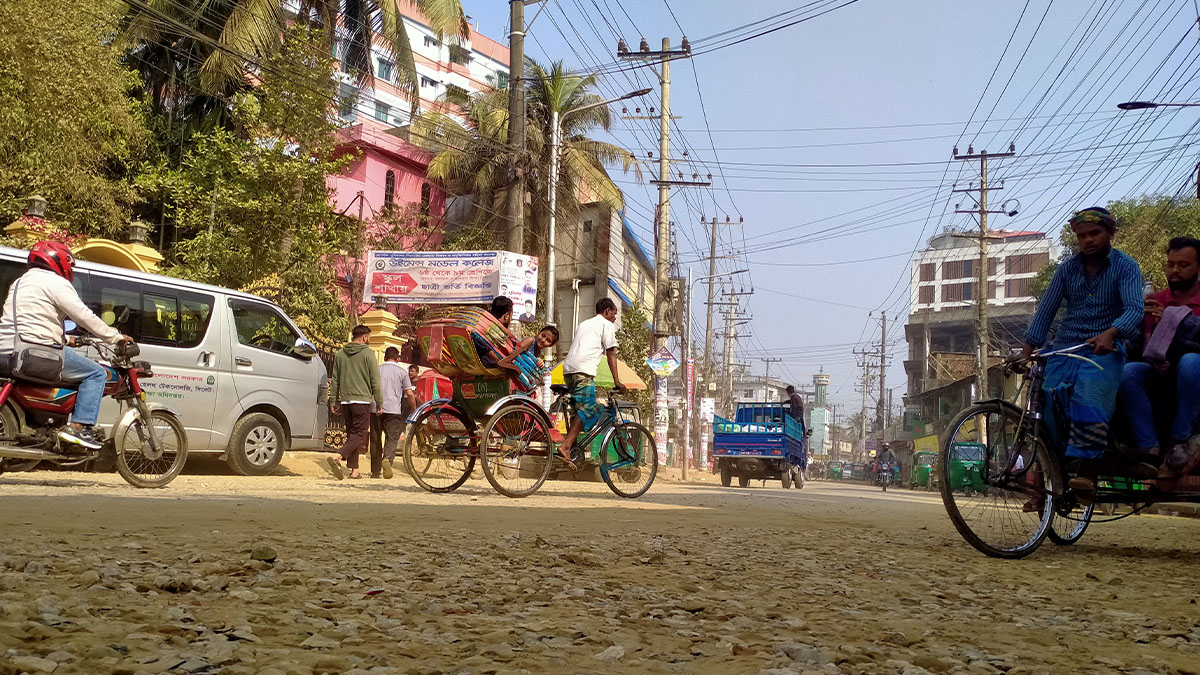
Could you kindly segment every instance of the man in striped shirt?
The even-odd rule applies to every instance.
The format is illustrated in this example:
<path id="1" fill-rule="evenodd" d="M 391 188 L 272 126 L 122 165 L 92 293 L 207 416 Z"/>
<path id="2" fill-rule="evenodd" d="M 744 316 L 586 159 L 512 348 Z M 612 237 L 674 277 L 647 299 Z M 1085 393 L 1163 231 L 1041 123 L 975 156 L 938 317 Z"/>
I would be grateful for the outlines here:
<path id="1" fill-rule="evenodd" d="M 1100 365 L 1100 370 L 1083 361 L 1062 355 L 1047 360 L 1044 385 L 1047 395 L 1046 420 L 1057 447 L 1065 446 L 1067 458 L 1079 459 L 1078 475 L 1069 482 L 1082 502 L 1094 494 L 1098 462 L 1107 448 L 1108 426 L 1113 413 L 1125 362 L 1125 340 L 1136 337 L 1140 330 L 1143 316 L 1142 277 L 1137 263 L 1126 254 L 1110 247 L 1117 222 L 1105 208 L 1094 207 L 1076 213 L 1069 222 L 1078 242 L 1079 252 L 1059 266 L 1040 301 L 1034 318 L 1025 336 L 1024 357 L 1045 344 L 1051 325 L 1061 306 L 1064 311 L 1053 340 L 1054 347 L 1066 347 L 1084 342 L 1092 346 L 1091 359 Z M 1055 420 L 1055 409 L 1067 411 L 1070 418 L 1065 445 L 1061 440 L 1067 420 Z"/>

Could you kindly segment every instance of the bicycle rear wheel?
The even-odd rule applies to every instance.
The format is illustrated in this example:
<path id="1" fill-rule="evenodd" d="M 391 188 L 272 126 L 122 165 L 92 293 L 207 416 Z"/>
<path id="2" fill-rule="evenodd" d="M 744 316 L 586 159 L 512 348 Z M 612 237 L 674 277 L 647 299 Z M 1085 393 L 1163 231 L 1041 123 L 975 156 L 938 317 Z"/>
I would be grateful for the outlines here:
<path id="1" fill-rule="evenodd" d="M 1082 537 L 1089 524 L 1095 508 L 1095 503 L 1083 507 L 1075 504 L 1071 511 L 1065 515 L 1056 512 L 1047 533 L 1050 539 L 1054 544 L 1062 546 L 1073 545 Z"/>
<path id="2" fill-rule="evenodd" d="M 490 417 L 481 434 L 480 453 L 484 476 L 499 493 L 512 498 L 526 497 L 536 492 L 546 481 L 551 468 L 553 447 L 550 441 L 549 428 L 540 412 L 533 409 L 536 404 L 517 402 L 505 406 Z"/>
<path id="3" fill-rule="evenodd" d="M 404 468 L 419 486 L 433 493 L 444 493 L 456 490 L 469 478 L 477 460 L 473 450 L 475 427 L 474 422 L 462 411 L 448 404 L 428 408 L 419 415 L 409 428 L 403 451 Z"/>
<path id="4" fill-rule="evenodd" d="M 1023 558 L 1038 548 L 1049 532 L 1061 481 L 1057 459 L 1040 428 L 1030 420 L 1022 421 L 1020 409 L 1003 402 L 976 403 L 964 410 L 952 421 L 936 467 L 942 499 L 949 516 L 961 536 L 981 553 L 998 558 Z"/>
<path id="5" fill-rule="evenodd" d="M 637 498 L 644 494 L 654 481 L 658 466 L 656 449 L 653 435 L 642 425 L 631 422 L 622 422 L 615 425 L 612 431 L 606 434 L 600 469 L 601 477 L 614 493 L 624 498 Z"/>

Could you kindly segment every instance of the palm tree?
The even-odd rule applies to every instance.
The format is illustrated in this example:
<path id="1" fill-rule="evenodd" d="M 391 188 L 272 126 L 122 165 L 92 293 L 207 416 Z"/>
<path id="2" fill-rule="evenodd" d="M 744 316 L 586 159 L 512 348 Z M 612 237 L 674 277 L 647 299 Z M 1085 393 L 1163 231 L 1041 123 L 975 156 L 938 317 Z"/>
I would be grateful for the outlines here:
<path id="1" fill-rule="evenodd" d="M 435 153 L 427 174 L 454 195 L 474 195 L 470 220 L 474 228 L 481 228 L 503 215 L 501 200 L 511 165 L 524 164 L 527 190 L 533 195 L 533 237 L 527 239 L 528 252 L 544 255 L 548 217 L 547 181 L 550 156 L 550 110 L 557 110 L 562 128 L 562 141 L 557 203 L 558 217 L 565 220 L 578 212 L 582 192 L 617 209 L 623 207 L 623 195 L 605 171 L 604 165 L 619 162 L 626 172 L 632 167 L 639 178 L 641 173 L 628 150 L 587 136 L 598 128 L 608 130 L 612 114 L 605 105 L 574 112 L 604 99 L 594 92 L 597 76 L 568 71 L 561 62 L 553 62 L 548 69 L 531 59 L 527 61 L 527 153 L 518 158 L 507 145 L 507 92 L 494 89 L 475 94 L 463 107 L 461 119 L 456 115 L 431 111 L 419 116 L 412 130 L 411 140 Z"/>
<path id="2" fill-rule="evenodd" d="M 301 0 L 295 16 L 285 6 L 285 0 L 125 0 L 127 9 L 121 35 L 128 42 L 130 63 L 140 72 L 157 111 L 185 104 L 194 97 L 227 101 L 230 94 L 247 85 L 247 72 L 283 47 L 283 34 L 289 22 L 299 20 L 322 28 L 326 50 L 339 43 L 343 69 L 355 75 L 364 87 L 373 84 L 372 52 L 374 48 L 397 59 L 397 81 L 409 91 L 415 113 L 419 104 L 418 83 L 410 41 L 400 10 L 400 2 L 410 4 L 425 15 L 431 29 L 439 36 L 466 37 L 470 32 L 460 0 Z"/>

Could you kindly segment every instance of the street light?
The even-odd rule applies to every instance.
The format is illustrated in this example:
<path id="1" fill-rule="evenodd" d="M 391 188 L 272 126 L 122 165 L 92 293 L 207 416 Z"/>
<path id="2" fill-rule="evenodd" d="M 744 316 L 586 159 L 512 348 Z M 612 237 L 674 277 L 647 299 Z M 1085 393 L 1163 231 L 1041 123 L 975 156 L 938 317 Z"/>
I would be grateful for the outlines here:
<path id="1" fill-rule="evenodd" d="M 549 281 L 549 294 L 547 300 L 547 323 L 557 325 L 555 310 L 556 298 L 556 202 L 559 162 L 559 153 L 562 133 L 558 110 L 552 107 L 551 114 L 551 159 L 548 183 L 549 219 L 547 274 Z M 596 108 L 650 93 L 652 89 L 647 88 L 634 91 L 620 97 L 595 103 L 568 111 L 569 115 Z M 550 362 L 554 357 L 555 348 L 552 346 L 547 348 L 545 361 Z"/>
<path id="2" fill-rule="evenodd" d="M 1118 104 L 1117 107 L 1122 110 L 1127 111 L 1149 109 L 1163 107 L 1200 107 L 1200 103 L 1165 103 L 1141 101 L 1131 101 Z"/>

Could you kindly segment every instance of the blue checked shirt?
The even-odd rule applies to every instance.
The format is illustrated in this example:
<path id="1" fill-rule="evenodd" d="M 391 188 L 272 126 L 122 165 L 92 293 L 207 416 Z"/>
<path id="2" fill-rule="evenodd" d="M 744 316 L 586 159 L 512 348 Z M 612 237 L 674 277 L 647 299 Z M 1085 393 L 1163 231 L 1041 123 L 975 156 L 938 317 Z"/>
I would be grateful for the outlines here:
<path id="1" fill-rule="evenodd" d="M 1027 343 L 1040 348 L 1046 341 L 1048 332 L 1061 304 L 1066 301 L 1064 314 L 1055 334 L 1054 343 L 1063 347 L 1080 343 L 1113 327 L 1118 328 L 1118 339 L 1131 339 L 1140 333 L 1144 312 L 1144 303 L 1142 295 L 1142 278 L 1139 266 L 1129 255 L 1111 248 L 1106 262 L 1095 278 L 1089 281 L 1086 277 L 1081 254 L 1072 257 L 1059 266 L 1040 301 L 1034 318 L 1024 338 Z"/>

